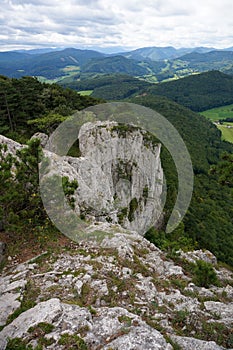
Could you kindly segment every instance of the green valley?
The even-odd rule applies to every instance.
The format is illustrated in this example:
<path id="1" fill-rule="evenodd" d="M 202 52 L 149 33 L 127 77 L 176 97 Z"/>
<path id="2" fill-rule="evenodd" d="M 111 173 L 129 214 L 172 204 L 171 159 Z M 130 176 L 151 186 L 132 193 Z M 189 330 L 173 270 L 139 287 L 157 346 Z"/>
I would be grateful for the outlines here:
<path id="1" fill-rule="evenodd" d="M 206 110 L 201 112 L 202 116 L 203 115 L 210 120 L 213 121 L 213 122 L 222 120 L 228 118 L 233 119 L 233 104 L 229 104 L 231 105 L 226 105 L 219 107 Z"/>

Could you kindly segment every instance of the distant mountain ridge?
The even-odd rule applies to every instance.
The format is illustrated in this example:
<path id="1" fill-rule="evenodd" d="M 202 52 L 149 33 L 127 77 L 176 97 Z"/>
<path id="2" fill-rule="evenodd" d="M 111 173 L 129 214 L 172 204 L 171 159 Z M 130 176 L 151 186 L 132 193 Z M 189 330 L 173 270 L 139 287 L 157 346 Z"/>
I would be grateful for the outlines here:
<path id="1" fill-rule="evenodd" d="M 216 49 L 212 48 L 199 47 L 195 48 L 183 48 L 177 49 L 171 46 L 167 46 L 169 47 L 149 47 L 141 48 L 131 51 L 123 53 L 120 53 L 124 56 L 128 58 L 137 59 L 135 60 L 149 59 L 153 61 L 156 60 L 174 59 L 180 57 L 184 55 L 192 52 L 196 52 L 205 53 Z"/>
<path id="2" fill-rule="evenodd" d="M 0 52 L 0 74 L 5 75 L 12 77 L 20 77 L 24 75 L 37 76 L 44 76 L 48 78 L 52 78 L 65 74 L 60 70 L 70 65 L 78 66 L 85 64 L 89 60 L 95 58 L 105 57 L 105 55 L 96 51 L 90 50 L 84 50 L 69 48 L 63 50 L 59 51 L 51 51 L 46 53 L 40 54 L 34 54 L 15 52 L 12 51 L 8 52 Z"/>
<path id="3" fill-rule="evenodd" d="M 189 53 L 195 52 L 202 53 L 206 53 L 212 51 L 233 51 L 233 46 L 228 48 L 220 49 L 212 47 L 204 47 L 180 48 L 176 48 L 172 46 L 166 46 L 162 47 L 158 46 L 153 46 L 149 47 L 145 47 L 139 48 L 132 50 L 119 51 L 115 50 L 111 54 L 111 49 L 107 50 L 106 48 L 97 47 L 90 49 L 80 49 L 86 51 L 90 50 L 95 51 L 113 56 L 120 55 L 129 58 L 137 59 L 148 58 L 152 60 L 168 59 L 172 59 L 177 58 Z M 15 50 L 11 52 L 23 53 L 30 54 L 42 54 L 46 53 L 60 51 L 68 49 L 63 47 L 61 48 L 47 48 L 29 49 Z M 10 52 L 9 50 L 5 52 Z"/>
<path id="4" fill-rule="evenodd" d="M 73 77 L 75 81 L 82 75 L 89 77 L 98 74 L 113 74 L 117 73 L 126 74 L 143 79 L 150 82 L 157 82 L 169 79 L 177 79 L 194 73 L 198 73 L 210 70 L 219 70 L 230 74 L 233 70 L 233 47 L 228 49 L 218 50 L 211 48 L 202 47 L 177 49 L 172 47 L 147 47 L 127 52 L 123 52 L 116 54 L 107 54 L 92 50 L 84 50 L 72 48 L 60 49 L 54 49 L 50 48 L 18 51 L 0 52 L 0 74 L 10 77 L 17 78 L 23 76 L 35 76 L 42 77 L 49 80 L 69 77 Z"/>

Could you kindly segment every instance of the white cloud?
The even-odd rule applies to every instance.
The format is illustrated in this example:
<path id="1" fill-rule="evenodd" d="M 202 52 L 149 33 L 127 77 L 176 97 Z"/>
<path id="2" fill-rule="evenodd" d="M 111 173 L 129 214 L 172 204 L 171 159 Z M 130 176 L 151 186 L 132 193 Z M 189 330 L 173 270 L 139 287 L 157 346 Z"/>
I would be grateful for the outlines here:
<path id="1" fill-rule="evenodd" d="M 178 1 L 172 0 L 147 0 L 145 5 L 142 0 L 118 0 L 113 2 L 109 0 L 67 0 L 63 3 L 59 0 L 4 0 L 1 6 L 0 21 L 1 30 L 0 40 L 1 50 L 29 47 L 50 46 L 73 46 L 77 47 L 100 46 L 104 47 L 111 46 L 123 46 L 130 48 L 150 46 L 163 46 L 172 45 L 177 47 L 192 46 L 209 46 L 222 47 L 233 46 L 232 37 L 232 22 L 233 4 L 232 0 L 194 0 L 182 0 Z"/>

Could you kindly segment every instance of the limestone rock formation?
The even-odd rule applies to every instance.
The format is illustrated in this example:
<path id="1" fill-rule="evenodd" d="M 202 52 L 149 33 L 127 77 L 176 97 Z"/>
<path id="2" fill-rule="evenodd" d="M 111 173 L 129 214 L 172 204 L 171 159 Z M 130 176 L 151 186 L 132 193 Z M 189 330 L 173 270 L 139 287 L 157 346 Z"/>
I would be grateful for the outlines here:
<path id="1" fill-rule="evenodd" d="M 6 145 L 7 147 L 7 151 L 5 152 L 12 154 L 12 155 L 16 155 L 16 151 L 22 149 L 23 147 L 24 146 L 2 135 L 0 135 L 0 145 Z"/>
<path id="2" fill-rule="evenodd" d="M 160 151 L 161 145 L 154 141 L 152 136 L 147 132 L 131 125 L 126 126 L 113 122 L 98 122 L 92 123 L 87 123 L 82 126 L 79 133 L 79 139 L 80 157 L 60 157 L 56 154 L 46 151 L 44 152 L 50 161 L 50 167 L 46 174 L 47 178 L 57 174 L 68 177 L 69 179 L 78 181 L 78 188 L 74 196 L 75 200 L 75 212 L 92 221 L 107 221 L 144 234 L 152 225 L 159 221 L 162 214 L 164 181 L 160 158 Z M 23 146 L 0 135 L 0 142 L 6 144 L 9 152 L 14 153 Z M 48 139 L 45 134 L 37 133 L 32 138 L 40 138 L 43 147 Z"/>
<path id="3" fill-rule="evenodd" d="M 45 134 L 40 132 L 38 132 L 34 134 L 31 138 L 31 140 L 35 139 L 39 139 L 40 141 L 41 146 L 44 147 L 45 147 L 48 141 L 48 137 L 49 139 L 48 135 Z"/>
<path id="4" fill-rule="evenodd" d="M 50 170 L 46 173 L 46 177 L 52 176 L 54 172 L 58 173 L 62 176 L 67 176 L 71 179 L 77 179 L 79 185 L 75 195 L 76 212 L 87 218 L 97 221 L 105 221 L 119 224 L 126 228 L 136 231 L 141 234 L 145 233 L 149 227 L 158 221 L 162 213 L 163 177 L 163 172 L 160 159 L 160 151 L 161 145 L 154 141 L 150 134 L 137 127 L 131 126 L 120 125 L 115 122 L 97 122 L 93 123 L 87 123 L 82 126 L 79 133 L 79 145 L 81 156 L 77 158 L 71 157 L 59 157 L 51 153 L 47 153 L 50 160 Z"/>
<path id="5" fill-rule="evenodd" d="M 1 314 L 0 349 L 10 349 L 12 342 L 22 342 L 35 348 L 39 344 L 43 345 L 43 349 L 62 350 L 79 344 L 82 349 L 95 350 L 99 349 L 110 350 L 135 349 L 140 350 L 173 349 L 194 350 L 198 349 L 215 350 L 232 349 L 232 333 L 233 317 L 232 293 L 233 277 L 232 273 L 226 274 L 224 269 L 218 268 L 221 279 L 221 287 L 212 286 L 207 290 L 210 294 L 203 299 L 202 289 L 192 283 L 190 273 L 167 258 L 164 253 L 138 234 L 121 229 L 109 227 L 100 223 L 98 229 L 113 230 L 111 239 L 104 238 L 100 245 L 91 240 L 78 243 L 73 243 L 51 254 L 46 253 L 22 264 L 5 268 L 0 278 L 0 302 Z"/>

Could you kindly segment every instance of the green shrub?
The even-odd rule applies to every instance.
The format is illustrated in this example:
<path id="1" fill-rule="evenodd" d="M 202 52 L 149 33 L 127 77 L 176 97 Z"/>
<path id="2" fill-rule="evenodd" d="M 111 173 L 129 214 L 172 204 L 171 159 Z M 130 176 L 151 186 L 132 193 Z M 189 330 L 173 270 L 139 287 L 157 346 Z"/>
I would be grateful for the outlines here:
<path id="1" fill-rule="evenodd" d="M 32 345 L 27 345 L 25 341 L 19 338 L 15 338 L 13 339 L 9 339 L 5 350 L 41 350 L 43 349 L 41 345 L 39 345 L 34 348 L 33 349 Z"/>
<path id="2" fill-rule="evenodd" d="M 66 349 L 73 350 L 88 350 L 88 348 L 84 340 L 77 335 L 71 335 L 67 333 L 66 333 L 62 335 L 58 342 L 59 345 L 65 345 L 66 347 Z"/>
<path id="3" fill-rule="evenodd" d="M 134 198 L 130 201 L 129 206 L 129 211 L 128 218 L 131 223 L 134 219 L 134 214 L 135 212 L 138 207 L 138 202 L 137 198 Z"/>
<path id="4" fill-rule="evenodd" d="M 211 285 L 218 285 L 219 283 L 216 272 L 211 264 L 202 260 L 198 260 L 196 263 L 196 265 L 194 268 L 194 273 L 193 282 L 197 285 L 201 287 L 205 287 L 207 288 Z"/>

